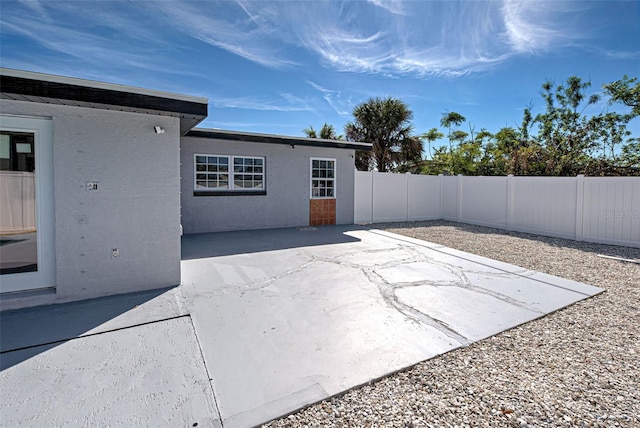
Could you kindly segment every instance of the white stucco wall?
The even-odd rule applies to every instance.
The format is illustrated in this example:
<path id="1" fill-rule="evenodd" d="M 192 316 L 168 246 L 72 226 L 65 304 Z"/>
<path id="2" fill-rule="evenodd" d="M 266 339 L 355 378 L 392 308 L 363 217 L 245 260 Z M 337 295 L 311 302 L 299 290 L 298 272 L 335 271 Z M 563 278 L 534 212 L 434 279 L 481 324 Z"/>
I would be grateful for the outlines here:
<path id="1" fill-rule="evenodd" d="M 53 118 L 54 166 L 56 292 L 2 295 L 0 309 L 7 309 L 90 298 L 113 294 L 158 288 L 180 284 L 179 119 L 172 117 L 5 100 L 0 105 L 1 113 Z M 99 182 L 97 191 L 86 191 L 87 181 Z M 152 128 L 158 124 L 167 131 L 157 135 Z M 119 257 L 112 258 L 112 248 L 119 248 Z"/>
<path id="2" fill-rule="evenodd" d="M 288 145 L 230 141 L 195 137 L 183 137 L 181 141 L 181 183 L 182 225 L 186 234 L 236 230 L 304 226 L 309 225 L 310 157 L 336 158 L 336 220 L 337 224 L 353 224 L 354 190 L 354 150 L 303 146 L 298 145 L 292 148 Z M 216 196 L 194 196 L 194 153 L 225 155 L 265 156 L 266 160 L 266 195 Z"/>

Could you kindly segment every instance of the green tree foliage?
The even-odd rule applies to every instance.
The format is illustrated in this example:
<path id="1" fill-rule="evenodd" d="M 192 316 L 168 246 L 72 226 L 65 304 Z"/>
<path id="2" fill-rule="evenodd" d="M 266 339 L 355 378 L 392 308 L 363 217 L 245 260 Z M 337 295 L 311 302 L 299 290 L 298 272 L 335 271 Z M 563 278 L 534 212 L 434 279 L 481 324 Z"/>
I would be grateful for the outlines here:
<path id="1" fill-rule="evenodd" d="M 466 121 L 466 118 L 460 114 L 456 112 L 447 112 L 443 113 L 440 121 L 440 125 L 448 129 L 449 151 L 449 172 L 454 171 L 455 169 L 455 157 L 453 153 L 453 141 L 461 142 L 461 133 L 454 134 L 459 131 L 455 130 L 452 134 L 452 125 L 459 126 Z"/>
<path id="2" fill-rule="evenodd" d="M 636 116 L 640 116 L 640 83 L 636 77 L 630 78 L 625 74 L 622 79 L 609 83 L 607 83 L 602 86 L 606 94 L 610 96 L 610 104 L 619 102 L 624 104 L 627 106 L 632 108 L 632 115 Z"/>
<path id="3" fill-rule="evenodd" d="M 549 175 L 567 176 L 581 173 L 588 167 L 591 157 L 598 144 L 598 129 L 595 125 L 593 119 L 582 114 L 587 106 L 595 104 L 600 100 L 598 95 L 587 96 L 586 90 L 591 86 L 591 82 L 584 82 L 578 77 L 572 76 L 567 79 L 566 85 L 554 85 L 551 81 L 544 82 L 542 95 L 546 104 L 546 111 L 535 117 L 535 121 L 539 126 L 538 139 L 547 151 L 546 168 Z"/>
<path id="4" fill-rule="evenodd" d="M 408 171 L 428 174 L 573 176 L 579 174 L 595 176 L 612 175 L 629 175 L 640 176 L 640 138 L 634 138 L 627 127 L 630 121 L 640 116 L 640 83 L 637 78 L 625 76 L 621 79 L 602 85 L 603 94 L 589 94 L 591 83 L 573 75 L 560 85 L 550 81 L 543 82 L 541 94 L 544 110 L 534 116 L 532 103 L 524 109 L 520 126 L 502 128 L 494 134 L 483 128 L 476 134 L 475 127 L 468 123 L 469 133 L 458 128 L 467 120 L 462 114 L 455 112 L 441 113 L 440 126 L 445 129 L 448 145 L 434 146 L 446 135 L 435 127 L 417 137 L 412 135 L 412 111 L 400 100 L 392 97 L 371 99 L 353 108 L 354 121 L 345 125 L 346 139 L 373 143 L 373 152 L 356 152 L 356 167 L 360 170 L 376 169 L 381 172 L 392 171 L 401 172 Z M 319 134 L 311 126 L 303 131 L 307 136 L 316 138 L 341 139 L 332 126 L 325 123 Z M 422 160 L 423 140 L 428 143 L 428 156 Z M 608 97 L 608 107 L 602 107 L 601 96 Z M 623 112 L 615 111 L 613 107 L 622 108 Z M 603 109 L 599 113 L 593 114 L 599 108 Z"/>
<path id="5" fill-rule="evenodd" d="M 620 166 L 624 169 L 631 169 L 640 170 L 640 139 L 635 139 L 634 141 L 629 143 L 622 147 L 622 152 L 620 156 Z"/>
<path id="6" fill-rule="evenodd" d="M 437 128 L 431 128 L 429 131 L 418 137 L 423 140 L 427 140 L 428 144 L 429 154 L 429 158 L 431 159 L 433 157 L 431 149 L 431 145 L 436 141 L 444 137 L 444 134 L 438 131 Z"/>
<path id="7" fill-rule="evenodd" d="M 588 93 L 592 84 L 572 75 L 564 83 L 557 85 L 549 81 L 543 83 L 541 95 L 544 101 L 544 110 L 534 117 L 531 104 L 523 110 L 522 122 L 519 127 L 504 127 L 493 134 L 483 128 L 477 135 L 469 124 L 469 133 L 456 129 L 466 121 L 465 117 L 455 112 L 443 113 L 439 123 L 447 132 L 449 147 L 438 147 L 431 154 L 431 144 L 443 136 L 435 127 L 421 137 L 429 141 L 430 157 L 422 163 L 420 173 L 432 174 L 499 175 L 535 175 L 572 176 L 578 174 L 597 175 L 640 175 L 640 139 L 633 137 L 627 127 L 630 121 L 640 115 L 640 85 L 637 78 L 624 77 L 617 81 L 603 85 L 604 94 L 609 97 L 609 106 L 627 106 L 631 110 L 623 113 L 606 109 L 596 114 L 586 114 L 598 108 L 601 95 Z"/>
<path id="8" fill-rule="evenodd" d="M 486 151 L 483 148 L 483 142 L 490 133 L 483 131 L 472 138 L 467 138 L 472 134 L 459 130 L 452 132 L 452 141 L 458 143 L 449 150 L 445 145 L 435 149 L 431 160 L 424 161 L 420 172 L 424 174 L 436 174 L 455 175 L 459 174 L 468 175 L 486 175 L 484 170 L 489 170 L 489 162 Z"/>
<path id="9" fill-rule="evenodd" d="M 415 164 L 420 162 L 422 158 L 422 141 L 417 137 L 412 135 L 412 123 L 413 113 L 403 101 L 392 97 L 382 98 L 373 98 L 355 107 L 353 111 L 354 121 L 349 123 L 345 127 L 347 140 L 371 143 L 373 147 L 372 152 L 358 152 L 356 158 L 356 167 L 360 170 L 369 170 L 374 168 L 378 171 L 383 172 L 398 170 L 406 170 Z"/>
<path id="10" fill-rule="evenodd" d="M 466 121 L 466 118 L 460 114 L 456 112 L 444 112 L 440 121 L 440 125 L 448 129 L 448 135 L 450 143 L 452 139 L 451 137 L 452 135 L 452 126 L 454 125 L 459 126 Z"/>
<path id="11" fill-rule="evenodd" d="M 303 131 L 308 138 L 316 138 L 332 140 L 342 140 L 343 136 L 337 134 L 335 129 L 333 125 L 328 124 L 325 122 L 321 128 L 319 134 L 317 132 L 311 125 L 303 130 Z"/>
<path id="12" fill-rule="evenodd" d="M 630 113 L 622 113 L 607 111 L 591 116 L 582 114 L 586 106 L 598 103 L 600 95 L 587 96 L 586 91 L 590 86 L 590 82 L 582 82 L 580 78 L 573 76 L 567 79 L 567 84 L 554 87 L 549 81 L 543 85 L 543 96 L 547 104 L 545 113 L 538 115 L 535 120 L 539 125 L 538 138 L 546 153 L 546 175 L 575 175 L 580 173 L 590 175 L 640 175 L 637 163 L 633 163 L 633 142 L 638 140 L 632 138 L 627 128 L 628 123 L 640 113 L 634 101 L 637 105 L 638 92 L 631 86 L 637 79 L 630 79 L 626 76 L 618 81 L 603 85 L 604 90 L 610 97 L 609 104 L 622 103 L 632 108 Z"/>

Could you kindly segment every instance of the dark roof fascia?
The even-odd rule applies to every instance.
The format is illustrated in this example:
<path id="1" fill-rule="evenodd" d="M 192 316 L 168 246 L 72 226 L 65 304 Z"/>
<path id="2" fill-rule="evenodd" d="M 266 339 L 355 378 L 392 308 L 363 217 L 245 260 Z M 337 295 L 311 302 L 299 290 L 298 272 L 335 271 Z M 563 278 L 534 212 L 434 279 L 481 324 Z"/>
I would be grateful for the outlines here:
<path id="1" fill-rule="evenodd" d="M 186 133 L 185 137 L 194 137 L 225 140 L 231 141 L 287 145 L 292 146 L 297 146 L 322 147 L 340 149 L 345 149 L 363 151 L 371 151 L 372 145 L 367 143 L 309 138 L 284 136 L 264 134 L 242 133 L 240 132 L 219 130 L 201 129 L 195 128 Z"/>
<path id="2" fill-rule="evenodd" d="M 91 103 L 95 105 L 122 107 L 124 111 L 134 111 L 144 113 L 167 113 L 181 118 L 181 135 L 185 133 L 206 118 L 208 114 L 208 103 L 184 100 L 174 98 L 87 86 L 0 74 L 0 91 L 4 94 L 15 94 L 23 96 L 38 97 L 47 100 L 64 100 Z"/>
<path id="3" fill-rule="evenodd" d="M 62 83 L 17 77 L 4 75 L 0 75 L 0 88 L 2 92 L 40 97 L 64 99 L 136 108 L 179 113 L 197 116 L 207 116 L 207 103 L 199 103 L 150 95 L 139 94 L 127 92 Z"/>

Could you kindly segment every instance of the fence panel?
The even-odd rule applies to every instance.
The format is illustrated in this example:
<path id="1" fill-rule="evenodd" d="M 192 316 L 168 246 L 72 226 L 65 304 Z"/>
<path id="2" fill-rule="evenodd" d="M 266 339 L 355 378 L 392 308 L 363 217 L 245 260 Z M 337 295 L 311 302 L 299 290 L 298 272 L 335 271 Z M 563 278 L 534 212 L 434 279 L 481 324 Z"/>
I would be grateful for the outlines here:
<path id="1" fill-rule="evenodd" d="M 440 218 L 453 221 L 458 221 L 458 183 L 459 177 L 455 176 L 439 176 L 441 183 L 441 211 Z"/>
<path id="2" fill-rule="evenodd" d="M 640 246 L 640 179 L 632 177 L 618 177 L 614 179 L 605 177 L 584 178 L 584 191 L 583 226 L 582 235 L 584 240 L 606 243 L 621 243 L 625 245 Z"/>
<path id="3" fill-rule="evenodd" d="M 410 221 L 427 220 L 440 219 L 440 180 L 438 176 L 418 175 L 408 175 L 408 212 L 407 216 Z"/>
<path id="4" fill-rule="evenodd" d="M 577 181 L 576 177 L 513 177 L 511 217 L 511 221 L 513 230 L 570 239 L 576 239 Z"/>
<path id="5" fill-rule="evenodd" d="M 373 209 L 373 222 L 382 222 L 405 221 L 408 219 L 408 204 L 407 193 L 408 189 L 407 180 L 408 175 L 404 174 L 383 173 L 373 172 L 373 199 L 372 203 Z"/>
<path id="6" fill-rule="evenodd" d="M 7 171 L 0 171 L 0 231 L 4 233 L 22 233 L 32 231 L 36 229 L 36 216 L 35 173 L 31 172 Z"/>
<path id="7" fill-rule="evenodd" d="M 549 236 L 636 247 L 640 248 L 640 179 L 634 177 L 494 177 L 429 176 L 368 172 L 356 172 L 355 222 L 386 222 L 412 220 L 443 219 Z"/>
<path id="8" fill-rule="evenodd" d="M 373 172 L 363 171 L 355 171 L 354 192 L 354 223 L 369 223 L 373 222 L 372 200 L 373 196 L 373 184 L 372 180 L 373 176 Z"/>
<path id="9" fill-rule="evenodd" d="M 460 206 L 460 213 L 459 218 L 462 222 L 506 229 L 507 225 L 507 183 L 508 177 L 459 177 L 462 181 L 461 185 Z"/>

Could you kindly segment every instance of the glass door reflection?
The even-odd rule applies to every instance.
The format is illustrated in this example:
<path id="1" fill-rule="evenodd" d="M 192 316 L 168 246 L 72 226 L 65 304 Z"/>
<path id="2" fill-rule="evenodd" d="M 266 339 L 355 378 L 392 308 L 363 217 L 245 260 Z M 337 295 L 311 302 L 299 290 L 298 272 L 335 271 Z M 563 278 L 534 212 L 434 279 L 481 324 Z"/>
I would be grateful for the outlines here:
<path id="1" fill-rule="evenodd" d="M 37 236 L 36 215 L 35 138 L 34 133 L 20 132 L 0 131 L 0 275 L 38 271 Z"/>

